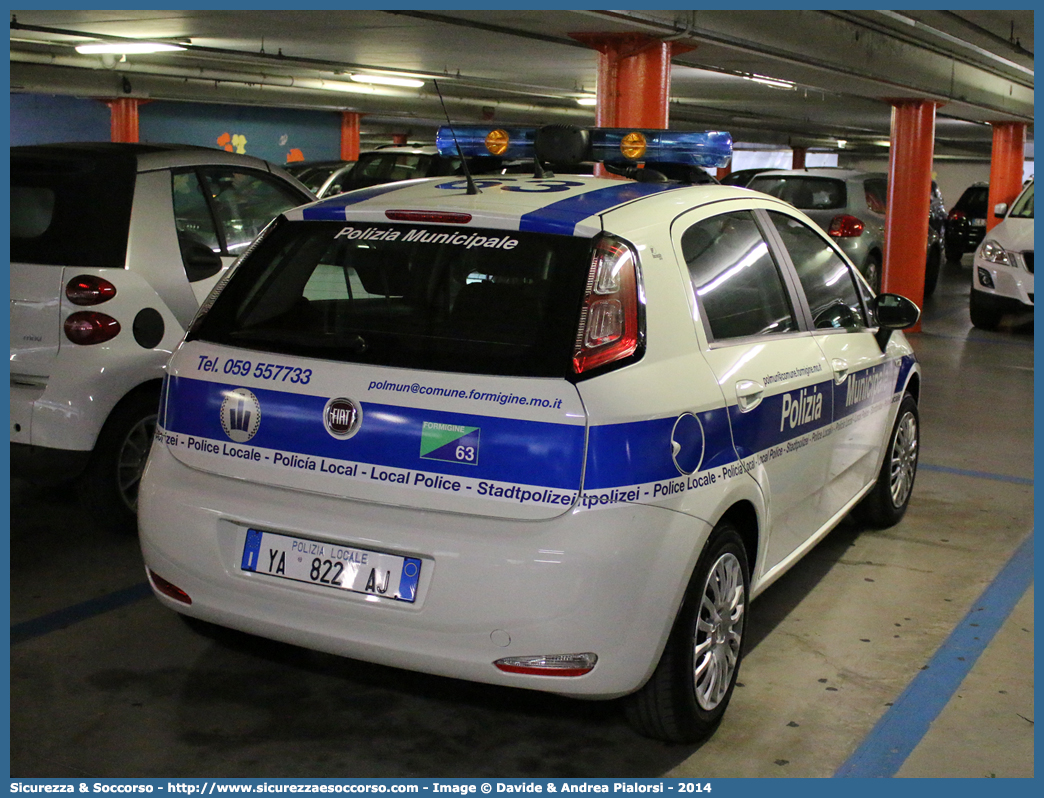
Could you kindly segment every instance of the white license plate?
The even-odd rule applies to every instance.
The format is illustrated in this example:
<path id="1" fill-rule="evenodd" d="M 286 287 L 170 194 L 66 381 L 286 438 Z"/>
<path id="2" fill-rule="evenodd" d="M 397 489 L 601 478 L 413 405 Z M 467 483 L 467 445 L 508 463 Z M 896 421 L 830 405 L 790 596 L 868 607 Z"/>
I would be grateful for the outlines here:
<path id="1" fill-rule="evenodd" d="M 421 560 L 330 543 L 314 541 L 266 531 L 248 529 L 240 569 L 269 576 L 414 603 L 421 567 Z"/>

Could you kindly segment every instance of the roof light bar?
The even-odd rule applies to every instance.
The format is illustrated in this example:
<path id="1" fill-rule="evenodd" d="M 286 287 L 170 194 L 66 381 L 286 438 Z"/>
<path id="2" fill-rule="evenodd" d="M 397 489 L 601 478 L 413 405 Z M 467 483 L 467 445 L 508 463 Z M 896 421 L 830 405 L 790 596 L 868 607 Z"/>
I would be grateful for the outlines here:
<path id="1" fill-rule="evenodd" d="M 634 163 L 640 161 L 652 161 L 683 164 L 705 167 L 724 167 L 730 162 L 732 155 L 732 138 L 729 133 L 717 131 L 691 132 L 663 130 L 595 128 L 591 130 L 591 147 L 593 160 L 615 163 Z"/>
<path id="2" fill-rule="evenodd" d="M 511 159 L 525 159 L 533 157 L 536 128 L 501 127 L 488 125 L 458 125 L 440 127 L 437 132 L 436 145 L 441 155 L 448 157 L 456 157 L 458 142 L 464 157 L 477 157 L 494 155 Z"/>
<path id="3" fill-rule="evenodd" d="M 539 149 L 541 161 L 564 162 L 592 160 L 618 164 L 634 164 L 645 160 L 705 167 L 724 167 L 730 162 L 732 154 L 732 138 L 729 133 L 718 131 L 693 132 L 621 128 L 581 128 L 553 124 L 544 128 L 510 128 L 487 125 L 462 125 L 439 128 L 436 142 L 441 154 L 449 156 L 457 155 L 454 134 L 465 157 L 496 155 L 507 158 L 531 159 Z"/>

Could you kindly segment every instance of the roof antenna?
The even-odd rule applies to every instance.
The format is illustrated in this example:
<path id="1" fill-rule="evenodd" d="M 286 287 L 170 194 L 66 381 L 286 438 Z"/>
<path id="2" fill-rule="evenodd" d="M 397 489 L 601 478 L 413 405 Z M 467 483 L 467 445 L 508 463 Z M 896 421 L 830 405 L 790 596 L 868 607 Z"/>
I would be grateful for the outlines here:
<path id="1" fill-rule="evenodd" d="M 433 83 L 440 100 L 444 113 L 446 116 L 448 126 L 462 164 L 467 184 L 466 195 L 476 195 L 481 193 L 477 187 L 470 172 L 467 161 L 456 138 L 454 130 L 437 81 L 433 79 Z"/>

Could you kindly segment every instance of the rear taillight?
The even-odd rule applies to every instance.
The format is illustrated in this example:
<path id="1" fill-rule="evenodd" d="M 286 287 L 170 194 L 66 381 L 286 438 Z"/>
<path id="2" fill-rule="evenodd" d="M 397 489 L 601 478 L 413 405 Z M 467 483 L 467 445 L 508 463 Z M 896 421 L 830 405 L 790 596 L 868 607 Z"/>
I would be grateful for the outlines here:
<path id="1" fill-rule="evenodd" d="M 192 604 L 192 599 L 186 592 L 159 576 L 149 568 L 148 574 L 153 585 L 157 591 L 180 602 L 190 605 Z"/>
<path id="2" fill-rule="evenodd" d="M 597 242 L 594 249 L 573 357 L 574 371 L 578 375 L 609 363 L 629 357 L 637 351 L 641 334 L 639 327 L 639 290 L 636 257 L 628 245 L 609 237 L 601 237 Z"/>
<path id="3" fill-rule="evenodd" d="M 67 299 L 74 304 L 80 306 L 89 306 L 101 304 L 115 297 L 117 292 L 116 287 L 106 279 L 92 275 L 80 275 L 71 279 L 68 283 L 65 290 Z"/>
<path id="4" fill-rule="evenodd" d="M 70 315 L 65 321 L 64 328 L 66 336 L 71 342 L 81 345 L 92 345 L 106 342 L 117 336 L 121 329 L 120 323 L 112 317 L 106 314 L 94 311 L 80 311 Z"/>
<path id="5" fill-rule="evenodd" d="M 840 238 L 857 237 L 862 234 L 865 226 L 863 222 L 856 217 L 849 215 L 839 215 L 832 218 L 828 233 L 830 236 Z"/>
<path id="6" fill-rule="evenodd" d="M 948 216 L 948 220 L 955 221 L 960 220 L 966 218 L 966 214 L 962 211 L 954 209 L 950 212 Z"/>

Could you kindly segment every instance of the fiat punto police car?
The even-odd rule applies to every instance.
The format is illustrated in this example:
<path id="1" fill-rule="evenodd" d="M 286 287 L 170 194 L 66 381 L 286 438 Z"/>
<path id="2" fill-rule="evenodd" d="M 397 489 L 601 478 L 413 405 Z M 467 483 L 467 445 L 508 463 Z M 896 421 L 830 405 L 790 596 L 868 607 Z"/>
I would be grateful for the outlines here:
<path id="1" fill-rule="evenodd" d="M 742 189 L 671 182 L 632 163 L 677 160 L 694 167 L 728 162 L 729 135 L 609 130 L 456 130 L 464 155 L 486 146 L 508 158 L 535 147 L 540 160 L 601 159 L 633 180 L 517 175 L 474 179 L 434 178 L 359 190 L 288 212 L 261 237 L 212 294 L 169 364 L 156 436 L 140 495 L 140 537 L 149 579 L 160 601 L 185 615 L 318 650 L 434 674 L 584 697 L 627 697 L 627 713 L 639 732 L 666 740 L 691 741 L 711 733 L 724 712 L 736 681 L 750 601 L 806 553 L 857 505 L 874 524 L 896 524 L 907 507 L 917 467 L 920 370 L 902 333 L 920 314 L 908 299 L 873 293 L 829 238 L 790 204 Z"/>

